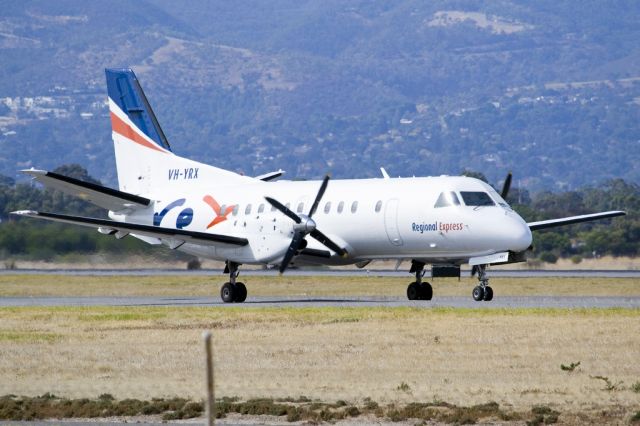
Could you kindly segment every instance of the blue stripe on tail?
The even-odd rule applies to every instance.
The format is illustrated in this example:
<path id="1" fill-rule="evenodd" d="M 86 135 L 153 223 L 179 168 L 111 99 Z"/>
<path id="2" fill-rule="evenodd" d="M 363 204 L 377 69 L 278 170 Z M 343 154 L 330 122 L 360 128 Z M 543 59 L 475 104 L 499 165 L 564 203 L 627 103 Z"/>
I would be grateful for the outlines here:
<path id="1" fill-rule="evenodd" d="M 120 108 L 136 126 L 158 145 L 170 151 L 171 149 L 168 141 L 162 130 L 144 93 L 132 69 L 105 69 L 107 83 L 108 95 Z"/>

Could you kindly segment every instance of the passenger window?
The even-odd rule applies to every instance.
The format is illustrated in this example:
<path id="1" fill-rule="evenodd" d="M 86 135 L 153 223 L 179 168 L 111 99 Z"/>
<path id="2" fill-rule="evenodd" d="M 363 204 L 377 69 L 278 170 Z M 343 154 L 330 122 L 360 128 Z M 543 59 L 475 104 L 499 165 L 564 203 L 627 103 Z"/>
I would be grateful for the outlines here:
<path id="1" fill-rule="evenodd" d="M 236 216 L 238 214 L 239 206 L 237 203 L 233 208 L 233 213 L 232 211 L 233 216 Z"/>
<path id="2" fill-rule="evenodd" d="M 297 213 L 302 213 L 304 209 L 304 202 L 303 204 L 302 202 L 298 204 L 297 209 Z"/>
<path id="3" fill-rule="evenodd" d="M 250 214 L 252 209 L 252 205 L 250 204 L 248 204 L 245 209 L 245 215 L 249 215 Z"/>
<path id="4" fill-rule="evenodd" d="M 226 212 L 227 206 L 223 204 L 223 205 L 220 206 L 220 210 L 219 215 L 224 215 Z"/>
<path id="5" fill-rule="evenodd" d="M 354 201 L 351 206 L 351 212 L 354 213 L 357 211 L 358 203 L 358 201 Z"/>
<path id="6" fill-rule="evenodd" d="M 264 212 L 264 206 L 265 208 L 264 204 L 260 204 L 258 210 L 258 212 L 259 214 Z"/>
<path id="7" fill-rule="evenodd" d="M 434 208 L 446 207 L 456 205 L 460 205 L 460 202 L 455 192 L 442 192 L 436 202 Z"/>
<path id="8" fill-rule="evenodd" d="M 275 212 L 276 211 L 276 207 L 273 205 L 271 205 L 271 209 L 270 210 L 271 212 Z"/>
<path id="9" fill-rule="evenodd" d="M 290 209 L 290 203 L 286 203 L 285 206 L 287 209 Z"/>
<path id="10" fill-rule="evenodd" d="M 342 212 L 344 208 L 344 202 L 342 201 L 340 201 L 338 205 L 337 210 L 338 213 L 342 213 Z"/>
<path id="11" fill-rule="evenodd" d="M 324 213 L 326 214 L 330 213 L 331 206 L 331 202 L 330 201 L 326 203 L 324 207 Z"/>
<path id="12" fill-rule="evenodd" d="M 468 206 L 494 206 L 495 204 L 488 194 L 484 192 L 461 191 L 460 193 L 464 202 Z"/>
<path id="13" fill-rule="evenodd" d="M 381 211 L 382 203 L 382 201 L 380 200 L 376 203 L 375 207 L 375 211 L 376 213 Z"/>

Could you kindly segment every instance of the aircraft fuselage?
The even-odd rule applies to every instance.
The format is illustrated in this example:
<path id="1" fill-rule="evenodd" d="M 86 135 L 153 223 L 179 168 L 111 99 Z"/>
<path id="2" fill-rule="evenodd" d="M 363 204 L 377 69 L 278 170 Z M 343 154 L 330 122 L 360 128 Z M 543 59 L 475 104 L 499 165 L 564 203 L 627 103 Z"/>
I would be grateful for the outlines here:
<path id="1" fill-rule="evenodd" d="M 521 252 L 531 246 L 531 233 L 526 223 L 489 185 L 474 178 L 441 176 L 441 177 L 341 180 L 332 180 L 312 218 L 318 229 L 347 250 L 347 257 L 330 257 L 300 256 L 296 263 L 345 264 L 377 259 L 418 259 L 427 263 L 461 264 L 473 257 L 508 251 Z M 278 181 L 239 185 L 197 185 L 181 192 L 153 194 L 150 198 L 155 201 L 150 208 L 127 215 L 110 213 L 117 220 L 203 232 L 228 234 L 248 238 L 247 246 L 226 248 L 184 244 L 180 249 L 199 256 L 242 263 L 278 264 L 285 253 L 294 232 L 294 222 L 265 201 L 265 196 L 275 198 L 298 214 L 307 214 L 321 181 Z M 463 193 L 484 193 L 490 198 L 492 205 L 467 205 Z M 436 206 L 440 197 L 452 194 L 458 199 L 458 204 Z M 328 250 L 323 245 L 308 237 L 307 249 Z"/>

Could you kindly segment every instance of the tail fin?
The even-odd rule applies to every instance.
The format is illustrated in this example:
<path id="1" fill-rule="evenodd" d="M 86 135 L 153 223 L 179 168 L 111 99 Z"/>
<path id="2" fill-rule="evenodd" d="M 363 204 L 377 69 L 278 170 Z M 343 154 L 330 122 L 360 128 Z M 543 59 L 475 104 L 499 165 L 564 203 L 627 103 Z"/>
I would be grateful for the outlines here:
<path id="1" fill-rule="evenodd" d="M 134 194 L 149 194 L 186 181 L 192 186 L 200 183 L 225 182 L 250 179 L 232 172 L 176 156 L 172 152 L 170 145 L 132 69 L 105 69 L 106 75 L 112 131 L 119 185 L 120 190 Z"/>
<path id="2" fill-rule="evenodd" d="M 133 137 L 133 141 L 144 144 L 148 141 L 157 148 L 171 151 L 169 143 L 157 120 L 155 115 L 132 69 L 106 69 L 107 86 L 113 130 L 126 136 Z M 144 142 L 139 139 L 151 139 Z M 126 116 L 127 120 L 122 116 Z"/>

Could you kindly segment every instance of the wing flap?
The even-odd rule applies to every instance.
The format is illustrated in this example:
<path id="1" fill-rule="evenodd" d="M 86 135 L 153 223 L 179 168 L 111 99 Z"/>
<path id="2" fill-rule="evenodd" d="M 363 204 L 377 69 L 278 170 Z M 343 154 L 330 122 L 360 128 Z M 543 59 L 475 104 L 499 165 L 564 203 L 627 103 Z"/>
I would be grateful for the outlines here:
<path id="1" fill-rule="evenodd" d="M 43 170 L 30 169 L 20 171 L 29 175 L 47 187 L 61 191 L 69 195 L 75 196 L 109 210 L 116 211 L 121 211 L 127 209 L 145 208 L 151 204 L 151 200 L 132 194 L 88 182 L 83 181 L 56 173 Z"/>
<path id="2" fill-rule="evenodd" d="M 185 243 L 193 243 L 205 245 L 219 246 L 221 245 L 244 246 L 248 244 L 248 240 L 244 238 L 179 229 L 175 229 L 139 224 L 118 222 L 110 220 L 57 214 L 26 210 L 13 212 L 10 214 L 37 218 L 64 223 L 79 225 L 87 227 L 97 228 L 101 233 L 108 234 L 122 235 L 122 237 L 129 233 L 154 238 L 160 239 L 169 243 L 170 247 L 178 247 Z"/>
<path id="3" fill-rule="evenodd" d="M 562 218 L 540 221 L 527 223 L 531 231 L 544 229 L 591 221 L 627 215 L 624 211 L 608 211 L 598 213 L 583 215 Z"/>

